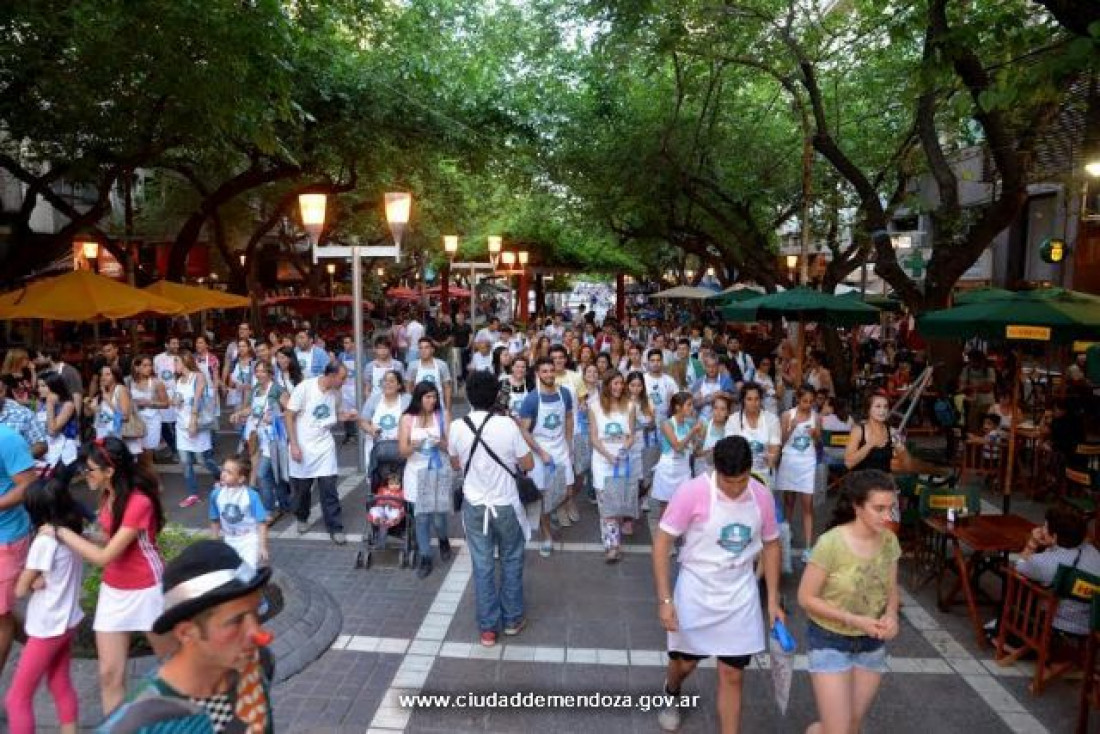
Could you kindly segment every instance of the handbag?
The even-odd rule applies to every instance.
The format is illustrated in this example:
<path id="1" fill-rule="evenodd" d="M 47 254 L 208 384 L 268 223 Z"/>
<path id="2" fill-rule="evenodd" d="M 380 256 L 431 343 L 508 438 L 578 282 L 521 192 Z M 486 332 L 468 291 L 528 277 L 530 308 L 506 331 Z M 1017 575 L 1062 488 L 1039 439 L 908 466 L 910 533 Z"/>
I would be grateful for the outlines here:
<path id="1" fill-rule="evenodd" d="M 532 479 L 523 473 L 509 469 L 503 462 L 481 438 L 481 432 L 492 416 L 486 418 L 481 427 L 474 431 L 473 421 L 467 416 L 463 420 L 470 429 L 476 433 L 465 469 L 464 475 L 468 473 L 469 468 L 472 457 L 479 443 L 494 461 L 504 469 L 515 481 L 518 494 L 522 504 L 526 505 L 542 500 L 542 495 Z"/>
<path id="2" fill-rule="evenodd" d="M 590 439 L 587 433 L 583 432 L 574 435 L 574 467 L 577 474 L 582 474 L 586 472 L 591 468 L 592 453 L 592 448 Z"/>
<path id="3" fill-rule="evenodd" d="M 214 412 L 214 401 L 209 399 L 205 393 L 199 397 L 199 402 L 197 428 L 198 432 L 215 431 L 218 426 L 217 417 Z M 211 404 L 209 411 L 206 406 L 208 402 Z"/>
<path id="4" fill-rule="evenodd" d="M 421 469 L 417 472 L 417 480 L 415 508 L 418 513 L 447 513 L 451 511 L 453 500 L 451 495 L 452 489 L 452 473 L 448 462 L 441 461 L 440 453 L 437 448 L 433 453 L 428 466 Z"/>
<path id="5" fill-rule="evenodd" d="M 642 464 L 642 478 L 650 477 L 653 470 L 660 458 L 660 447 L 657 439 L 655 430 L 645 429 L 643 433 Z"/>
<path id="6" fill-rule="evenodd" d="M 620 517 L 637 518 L 639 507 L 638 496 L 636 488 L 637 477 L 631 475 L 631 464 L 629 455 L 622 460 L 615 462 L 612 476 L 604 478 L 604 488 L 598 492 L 598 501 L 600 516 L 604 518 Z"/>
<path id="7" fill-rule="evenodd" d="M 147 429 L 145 422 L 136 409 L 132 399 L 131 398 L 129 416 L 123 417 L 119 420 L 118 433 L 121 439 L 139 439 L 145 436 Z M 116 417 L 121 417 L 121 412 L 116 409 Z"/>

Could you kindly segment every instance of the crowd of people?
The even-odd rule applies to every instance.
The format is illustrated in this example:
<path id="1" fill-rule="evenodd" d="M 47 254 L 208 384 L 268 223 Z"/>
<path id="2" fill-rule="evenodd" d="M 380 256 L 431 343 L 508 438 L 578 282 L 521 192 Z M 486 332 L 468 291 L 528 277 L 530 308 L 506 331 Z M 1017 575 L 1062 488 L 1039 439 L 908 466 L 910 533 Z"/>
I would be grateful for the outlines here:
<path id="1" fill-rule="evenodd" d="M 162 352 L 126 359 L 107 341 L 82 375 L 50 348 L 9 350 L 0 374 L 0 671 L 15 636 L 14 598 L 30 596 L 26 644 L 6 703 L 12 732 L 34 731 L 30 694 L 45 679 L 65 730 L 74 732 L 77 712 L 68 670 L 84 562 L 104 568 L 94 619 L 103 711 L 116 722 L 143 720 L 123 704 L 131 635 L 144 634 L 165 664 L 155 684 L 133 700 L 181 699 L 174 715 L 226 720 L 226 707 L 247 685 L 263 689 L 258 618 L 271 559 L 267 528 L 293 512 L 299 533 L 308 533 L 315 486 L 326 531 L 337 546 L 347 543 L 338 486 L 337 439 L 361 442 L 370 483 L 383 465 L 401 469 L 384 477 L 388 494 L 407 504 L 421 579 L 434 571 L 433 535 L 443 564 L 450 561 L 449 514 L 428 502 L 442 475 L 453 476 L 473 577 L 481 645 L 522 633 L 527 623 L 523 584 L 526 542 L 535 537 L 539 556 L 548 558 L 588 504 L 596 514 L 606 564 L 624 562 L 623 545 L 646 515 L 654 522 L 653 561 L 659 622 L 669 633 L 665 692 L 674 697 L 702 658 L 718 656 L 718 715 L 725 731 L 738 728 L 743 671 L 752 655 L 763 650 L 769 627 L 787 618 L 779 597 L 780 576 L 801 567 L 798 601 L 810 620 L 805 637 L 820 719 L 814 732 L 857 731 L 885 671 L 884 643 L 898 633 L 896 489 L 892 474 L 911 462 L 904 435 L 890 424 L 891 399 L 903 396 L 927 361 L 917 336 L 904 327 L 858 334 L 852 359 L 869 398 L 853 411 L 848 390 L 837 390 L 820 332 L 801 355 L 795 341 L 763 324 L 744 329 L 686 320 L 568 318 L 560 313 L 520 326 L 489 318 L 477 329 L 461 314 L 420 319 L 411 313 L 374 332 L 360 357 L 350 336 L 328 345 L 307 327 L 257 338 L 247 323 L 216 353 L 207 335 L 167 339 Z M 1024 416 L 1004 399 L 1009 362 L 973 351 L 958 379 L 957 422 L 998 445 L 993 433 Z M 181 509 L 205 503 L 211 529 L 235 554 L 207 544 L 166 568 L 156 542 L 166 517 L 157 464 L 179 462 L 186 490 Z M 1057 401 L 1038 421 L 1052 455 L 1067 453 L 1086 434 L 1082 414 Z M 1078 537 L 1072 521 L 1057 515 L 1027 555 Z M 831 479 L 845 473 L 829 527 L 815 527 L 815 508 Z M 97 498 L 95 509 L 75 499 L 68 486 L 80 472 Z M 1068 388 L 1092 396 L 1082 360 L 1066 372 Z M 672 704 L 659 714 L 663 729 L 678 729 L 681 711 Z M 237 433 L 219 464 L 217 433 L 230 426 Z M 841 449 L 826 439 L 832 433 L 850 436 Z M 235 614 L 211 631 L 224 606 Z M 1100 563 L 1094 548 L 1082 568 Z M 197 464 L 213 477 L 200 483 Z"/>

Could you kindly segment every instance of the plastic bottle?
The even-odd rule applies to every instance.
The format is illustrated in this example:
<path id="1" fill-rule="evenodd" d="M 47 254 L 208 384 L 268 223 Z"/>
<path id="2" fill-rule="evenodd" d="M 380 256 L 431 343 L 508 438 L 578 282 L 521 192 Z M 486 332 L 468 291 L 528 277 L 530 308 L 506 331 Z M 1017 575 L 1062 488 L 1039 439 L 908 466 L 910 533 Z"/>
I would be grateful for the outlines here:
<path id="1" fill-rule="evenodd" d="M 790 633 L 782 620 L 777 619 L 774 624 L 772 630 L 772 636 L 780 645 L 784 652 L 789 653 L 793 653 L 797 646 L 796 640 Z"/>

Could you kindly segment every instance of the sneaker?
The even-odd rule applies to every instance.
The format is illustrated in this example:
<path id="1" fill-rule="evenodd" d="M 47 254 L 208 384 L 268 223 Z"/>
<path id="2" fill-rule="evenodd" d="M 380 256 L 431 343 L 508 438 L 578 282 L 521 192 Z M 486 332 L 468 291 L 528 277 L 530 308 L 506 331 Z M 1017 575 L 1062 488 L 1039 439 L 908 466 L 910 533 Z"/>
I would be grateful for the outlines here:
<path id="1" fill-rule="evenodd" d="M 303 535 L 309 531 L 310 526 L 308 522 L 299 520 L 297 523 L 297 531 L 299 535 Z"/>
<path id="2" fill-rule="evenodd" d="M 662 708 L 658 713 L 658 724 L 663 731 L 674 732 L 679 730 L 681 723 L 681 716 L 680 707 L 675 704 L 671 704 Z M 663 696 L 674 696 L 665 688 L 663 692 Z"/>
<path id="3" fill-rule="evenodd" d="M 640 502 L 640 507 L 641 511 L 646 513 L 650 512 L 650 507 L 649 496 L 647 495 L 642 498 Z"/>
<path id="4" fill-rule="evenodd" d="M 626 537 L 630 537 L 634 535 L 634 524 L 632 520 L 623 520 L 621 527 L 621 531 L 622 535 Z"/>
<path id="5" fill-rule="evenodd" d="M 193 506 L 201 501 L 199 496 L 195 495 L 189 495 L 180 501 L 178 506 L 181 508 L 188 508 Z"/>
<path id="6" fill-rule="evenodd" d="M 503 634 L 507 636 L 515 636 L 521 633 L 525 628 L 527 624 L 526 618 L 521 618 L 520 620 L 504 627 Z"/>
<path id="7" fill-rule="evenodd" d="M 418 579 L 423 579 L 432 573 L 433 567 L 432 561 L 428 558 L 422 558 L 420 561 L 416 573 Z"/>
<path id="8" fill-rule="evenodd" d="M 480 642 L 483 647 L 492 647 L 496 645 L 497 641 L 497 633 L 494 631 L 483 631 L 480 635 Z"/>
<path id="9" fill-rule="evenodd" d="M 346 538 L 345 533 L 340 531 L 330 532 L 330 539 L 337 545 L 345 545 L 347 541 Z"/>
<path id="10" fill-rule="evenodd" d="M 439 549 L 441 561 L 445 563 L 451 560 L 453 556 L 453 552 L 449 540 L 442 540 L 439 545 Z"/>
<path id="11" fill-rule="evenodd" d="M 546 540 L 541 543 L 539 551 L 540 556 L 544 558 L 549 558 L 552 552 L 553 544 L 551 540 Z"/>
<path id="12" fill-rule="evenodd" d="M 605 553 L 605 563 L 611 564 L 616 563 L 621 559 L 621 551 L 617 548 L 608 548 Z"/>

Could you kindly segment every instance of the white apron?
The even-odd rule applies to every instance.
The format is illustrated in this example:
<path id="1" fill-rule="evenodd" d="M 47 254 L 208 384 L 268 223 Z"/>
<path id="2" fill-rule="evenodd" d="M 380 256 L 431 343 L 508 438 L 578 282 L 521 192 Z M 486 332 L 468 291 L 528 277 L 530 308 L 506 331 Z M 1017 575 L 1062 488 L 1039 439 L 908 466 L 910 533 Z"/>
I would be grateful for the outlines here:
<path id="1" fill-rule="evenodd" d="M 711 380 L 704 378 L 700 385 L 697 397 L 700 400 L 704 400 L 712 395 L 721 391 L 721 379 Z M 702 419 L 710 420 L 709 419 L 713 410 L 712 404 L 708 403 L 701 408 L 699 412 Z"/>
<path id="2" fill-rule="evenodd" d="M 56 466 L 59 462 L 67 466 L 77 459 L 78 452 L 76 440 L 65 435 L 66 431 L 64 428 L 55 436 L 48 434 L 46 406 L 42 401 L 36 413 L 36 419 L 42 427 L 47 437 L 47 452 L 44 458 L 45 463 L 51 467 Z"/>
<path id="3" fill-rule="evenodd" d="M 816 448 L 812 439 L 811 432 L 815 424 L 816 414 L 811 411 L 810 419 L 796 424 L 782 450 L 781 461 L 776 475 L 775 490 L 788 491 L 810 494 L 814 491 L 817 465 Z M 788 414 L 793 421 L 797 409 L 792 408 Z"/>
<path id="4" fill-rule="evenodd" d="M 743 413 L 738 412 L 727 421 L 727 436 L 738 435 L 744 437 L 748 443 L 753 456 L 751 471 L 770 487 L 774 484 L 771 470 L 767 466 L 767 453 L 769 437 L 767 429 L 767 422 L 764 411 L 760 413 L 755 427 L 751 426 L 749 421 L 745 418 Z"/>
<path id="5" fill-rule="evenodd" d="M 678 451 L 674 451 L 661 432 L 660 437 L 662 452 L 653 473 L 652 497 L 660 501 L 668 502 L 680 485 L 692 478 L 689 451 L 688 447 Z M 674 419 L 669 419 L 672 424 L 678 440 L 682 440 L 693 427 L 694 423 L 686 423 L 678 425 Z"/>
<path id="6" fill-rule="evenodd" d="M 600 440 L 608 451 L 615 455 L 622 449 L 626 441 L 629 424 L 629 413 L 625 411 L 613 411 L 609 414 L 605 414 L 598 402 L 590 407 L 590 419 L 593 420 Z M 615 465 L 593 447 L 591 460 L 592 484 L 594 489 L 602 491 L 606 478 L 614 475 Z M 625 462 L 620 465 L 620 472 L 626 469 Z M 632 471 L 638 472 L 632 466 Z"/>
<path id="7" fill-rule="evenodd" d="M 176 421 L 175 404 L 175 388 L 176 384 L 175 357 L 166 353 L 163 353 L 154 358 L 154 371 L 164 384 L 169 402 L 169 407 L 161 410 L 161 421 L 171 423 Z"/>
<path id="8" fill-rule="evenodd" d="M 395 371 L 401 373 L 400 364 L 392 360 L 389 365 L 383 366 L 379 366 L 374 362 L 371 371 L 371 393 L 376 392 L 381 393 L 383 389 L 383 379 L 388 372 Z"/>
<path id="9" fill-rule="evenodd" d="M 142 445 L 146 450 L 154 451 L 160 446 L 162 429 L 161 427 L 162 413 L 160 409 L 145 407 L 138 411 L 146 426 L 146 432 L 142 440 Z M 156 392 L 155 387 L 155 378 L 149 380 L 148 388 L 142 389 L 135 380 L 130 382 L 131 395 L 133 399 L 139 399 L 147 401 L 151 401 L 155 399 Z"/>
<path id="10" fill-rule="evenodd" d="M 710 497 L 708 520 L 704 525 L 691 525 L 683 536 L 684 544 L 679 553 L 680 567 L 674 594 L 679 630 L 668 634 L 668 649 L 693 655 L 724 656 L 750 655 L 763 651 L 765 642 L 763 617 L 753 562 L 762 549 L 762 519 L 751 489 L 747 489 L 736 502 L 721 498 L 712 473 L 708 478 Z"/>
<path id="11" fill-rule="evenodd" d="M 537 393 L 539 404 L 535 422 L 530 431 L 538 446 L 548 453 L 557 471 L 566 471 L 566 485 L 572 485 L 574 478 L 572 463 L 565 436 L 566 411 L 564 405 L 564 392 L 560 387 L 557 392 L 559 400 L 552 403 L 543 402 L 541 390 Z M 535 464 L 531 477 L 541 491 L 548 487 L 546 467 L 536 452 L 534 457 Z"/>
<path id="12" fill-rule="evenodd" d="M 419 359 L 414 363 L 416 368 L 415 379 L 415 384 L 426 382 L 434 386 L 438 389 L 441 388 L 440 370 L 434 358 L 431 363 L 430 367 L 425 367 Z"/>
<path id="13" fill-rule="evenodd" d="M 727 417 L 727 424 L 721 426 L 715 427 L 712 421 L 708 421 L 707 426 L 707 430 L 702 447 L 702 451 L 712 451 L 716 443 L 726 436 L 726 428 L 729 420 Z M 712 457 L 696 456 L 694 462 L 694 467 L 693 476 L 697 477 L 705 474 L 709 474 L 714 471 Z"/>
<path id="14" fill-rule="evenodd" d="M 254 363 L 249 361 L 248 365 L 238 361 L 231 373 L 231 379 L 237 386 L 229 390 L 226 397 L 226 406 L 234 408 L 240 406 L 251 392 L 254 376 Z"/>
<path id="15" fill-rule="evenodd" d="M 347 378 L 341 387 L 341 394 L 344 411 L 356 410 L 355 399 L 355 387 L 358 376 L 358 372 L 355 355 L 344 352 L 339 355 L 339 361 L 345 366 L 347 374 Z"/>

